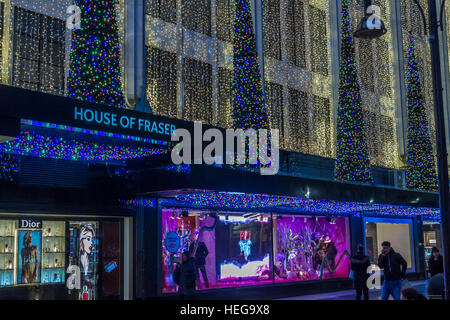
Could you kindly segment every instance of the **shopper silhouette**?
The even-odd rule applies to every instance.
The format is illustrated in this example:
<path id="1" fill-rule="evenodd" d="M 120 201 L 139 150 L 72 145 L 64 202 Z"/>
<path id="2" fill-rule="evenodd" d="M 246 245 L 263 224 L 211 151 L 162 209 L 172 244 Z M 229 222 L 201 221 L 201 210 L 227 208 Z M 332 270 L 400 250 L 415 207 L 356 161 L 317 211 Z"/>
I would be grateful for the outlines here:
<path id="1" fill-rule="evenodd" d="M 351 270 L 353 270 L 353 274 L 354 286 L 356 290 L 356 300 L 360 300 L 363 292 L 365 300 L 369 300 L 369 290 L 367 286 L 367 279 L 370 277 L 367 271 L 370 266 L 370 261 L 369 257 L 365 253 L 365 248 L 362 244 L 358 245 L 356 254 L 351 257 Z"/>
<path id="2" fill-rule="evenodd" d="M 436 275 L 436 274 L 443 273 L 443 258 L 439 251 L 438 247 L 433 247 L 432 250 L 432 254 L 428 261 L 428 270 L 430 278 Z"/>
<path id="3" fill-rule="evenodd" d="M 394 300 L 400 300 L 401 296 L 402 283 L 402 279 L 406 278 L 407 263 L 404 259 L 399 253 L 395 252 L 391 245 L 387 240 L 382 243 L 382 251 L 379 257 L 378 262 L 379 267 L 384 270 L 384 280 L 382 289 L 382 293 L 381 300 L 388 300 L 391 294 Z"/>

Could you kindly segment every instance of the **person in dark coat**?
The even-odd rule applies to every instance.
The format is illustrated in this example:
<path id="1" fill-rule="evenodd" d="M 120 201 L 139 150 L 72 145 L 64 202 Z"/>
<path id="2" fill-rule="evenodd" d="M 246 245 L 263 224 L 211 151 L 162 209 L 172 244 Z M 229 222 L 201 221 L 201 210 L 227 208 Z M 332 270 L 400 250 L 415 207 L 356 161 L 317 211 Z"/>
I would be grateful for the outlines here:
<path id="1" fill-rule="evenodd" d="M 367 284 L 367 279 L 370 277 L 367 271 L 370 266 L 370 261 L 369 257 L 365 255 L 365 250 L 364 246 L 360 244 L 358 246 L 356 254 L 351 257 L 351 270 L 353 270 L 353 274 L 354 286 L 356 290 L 356 300 L 360 300 L 363 292 L 365 300 L 369 300 L 369 290 Z"/>
<path id="2" fill-rule="evenodd" d="M 395 252 L 391 245 L 387 240 L 382 243 L 382 251 L 380 255 L 379 254 L 378 265 L 379 267 L 384 270 L 384 279 L 381 298 L 383 300 L 388 300 L 390 295 L 392 295 L 394 300 L 400 300 L 401 296 L 402 279 L 406 278 L 407 263 L 404 259 L 399 253 Z"/>
<path id="3" fill-rule="evenodd" d="M 439 251 L 438 247 L 433 247 L 432 250 L 432 254 L 429 260 L 428 261 L 428 270 L 430 278 L 437 274 L 442 273 L 443 273 L 443 258 Z"/>
<path id="4" fill-rule="evenodd" d="M 194 259 L 190 256 L 189 252 L 183 252 L 181 265 L 178 265 L 174 273 L 174 278 L 175 282 L 178 286 L 178 295 L 182 298 L 188 300 L 192 300 L 195 298 L 196 274 Z"/>
<path id="5" fill-rule="evenodd" d="M 206 257 L 208 256 L 209 252 L 204 242 L 200 241 L 198 243 L 197 251 L 196 251 L 194 259 L 196 271 L 196 278 L 200 285 L 200 272 L 201 272 L 204 282 L 206 288 L 209 288 L 209 284 L 206 269 Z M 195 248 L 195 242 L 194 242 L 190 245 L 189 252 L 192 255 Z"/>

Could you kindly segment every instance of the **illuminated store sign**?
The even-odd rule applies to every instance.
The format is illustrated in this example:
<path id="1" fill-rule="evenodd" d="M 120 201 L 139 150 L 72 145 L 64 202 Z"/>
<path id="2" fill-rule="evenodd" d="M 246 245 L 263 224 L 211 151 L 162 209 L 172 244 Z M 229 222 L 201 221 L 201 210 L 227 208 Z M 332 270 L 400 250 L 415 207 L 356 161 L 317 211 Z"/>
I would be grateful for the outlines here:
<path id="1" fill-rule="evenodd" d="M 118 113 L 101 111 L 88 108 L 74 107 L 74 119 L 80 121 L 101 124 L 106 126 L 117 127 L 151 133 L 169 136 L 176 130 L 176 126 L 172 124 L 163 122 L 153 121 L 147 119 L 126 115 L 119 115 Z"/>
<path id="2" fill-rule="evenodd" d="M 19 220 L 19 228 L 22 229 L 41 229 L 42 227 L 42 221 L 37 219 L 31 219 L 25 218 Z"/>

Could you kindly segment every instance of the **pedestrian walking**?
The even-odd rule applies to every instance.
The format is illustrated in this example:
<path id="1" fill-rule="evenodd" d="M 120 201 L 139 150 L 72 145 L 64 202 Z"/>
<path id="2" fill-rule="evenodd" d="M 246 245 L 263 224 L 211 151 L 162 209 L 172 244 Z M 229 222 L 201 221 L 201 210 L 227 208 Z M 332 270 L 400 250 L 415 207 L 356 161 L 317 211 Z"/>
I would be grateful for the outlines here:
<path id="1" fill-rule="evenodd" d="M 354 285 L 356 292 L 356 300 L 361 300 L 362 292 L 364 295 L 364 299 L 369 301 L 369 290 L 367 284 L 367 279 L 370 277 L 367 271 L 370 266 L 370 261 L 369 257 L 365 253 L 365 247 L 359 243 L 356 254 L 351 257 L 351 269 L 353 272 L 353 277 Z"/>
<path id="2" fill-rule="evenodd" d="M 401 296 L 402 280 L 406 278 L 407 263 L 404 258 L 391 247 L 391 243 L 385 240 L 382 244 L 382 250 L 379 256 L 378 261 L 378 265 L 384 272 L 384 280 L 382 288 L 382 293 L 381 300 L 388 300 L 391 294 L 394 300 L 400 300 Z"/>

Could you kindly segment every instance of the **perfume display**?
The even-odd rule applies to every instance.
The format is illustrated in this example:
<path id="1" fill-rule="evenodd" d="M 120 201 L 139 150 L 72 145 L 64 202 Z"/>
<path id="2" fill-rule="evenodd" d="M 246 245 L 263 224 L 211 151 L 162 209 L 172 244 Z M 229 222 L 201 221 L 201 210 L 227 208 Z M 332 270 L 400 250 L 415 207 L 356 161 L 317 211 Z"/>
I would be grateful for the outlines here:
<path id="1" fill-rule="evenodd" d="M 14 263 L 15 233 L 17 222 L 16 220 L 0 220 L 0 286 L 8 286 L 13 285 L 14 277 Z"/>
<path id="2" fill-rule="evenodd" d="M 42 283 L 64 283 L 65 257 L 65 222 L 51 221 L 43 221 L 42 228 L 43 226 L 42 269 Z"/>

